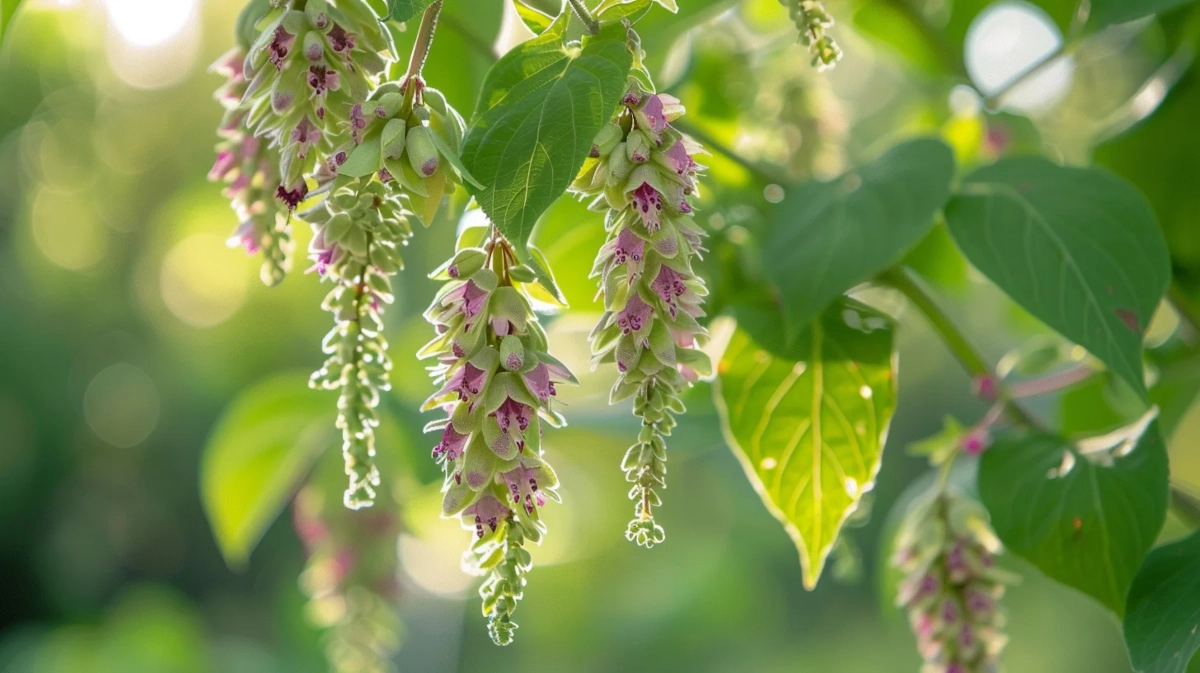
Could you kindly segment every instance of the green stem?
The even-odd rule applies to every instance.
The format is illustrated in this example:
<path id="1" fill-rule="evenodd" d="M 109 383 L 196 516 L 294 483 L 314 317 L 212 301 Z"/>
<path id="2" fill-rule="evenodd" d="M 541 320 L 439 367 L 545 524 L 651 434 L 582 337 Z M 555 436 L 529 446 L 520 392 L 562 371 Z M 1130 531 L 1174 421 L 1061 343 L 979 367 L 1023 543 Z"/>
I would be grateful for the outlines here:
<path id="1" fill-rule="evenodd" d="M 1178 483 L 1172 483 L 1170 487 L 1170 503 L 1175 513 L 1189 525 L 1195 528 L 1200 528 L 1200 498 Z"/>
<path id="2" fill-rule="evenodd" d="M 600 22 L 594 17 L 581 0 L 568 0 L 568 3 L 575 14 L 583 24 L 588 34 L 594 36 L 600 32 Z"/>
<path id="3" fill-rule="evenodd" d="M 1032 427 L 1038 427 L 1037 421 L 1010 397 L 984 359 L 967 340 L 964 334 L 956 327 L 928 293 L 915 281 L 903 267 L 894 267 L 878 276 L 881 282 L 899 291 L 921 312 L 967 372 L 976 379 L 990 377 L 996 386 L 996 399 L 1004 402 L 1006 413 L 1017 422 Z"/>
<path id="4" fill-rule="evenodd" d="M 432 45 L 433 36 L 436 29 L 443 2 L 442 0 L 437 0 L 425 10 L 414 44 L 405 78 L 406 82 L 420 76 Z"/>
<path id="5" fill-rule="evenodd" d="M 1192 305 L 1185 292 L 1176 279 L 1172 279 L 1168 289 L 1167 296 L 1169 302 L 1190 330 L 1188 342 L 1194 342 L 1200 334 L 1200 315 Z"/>

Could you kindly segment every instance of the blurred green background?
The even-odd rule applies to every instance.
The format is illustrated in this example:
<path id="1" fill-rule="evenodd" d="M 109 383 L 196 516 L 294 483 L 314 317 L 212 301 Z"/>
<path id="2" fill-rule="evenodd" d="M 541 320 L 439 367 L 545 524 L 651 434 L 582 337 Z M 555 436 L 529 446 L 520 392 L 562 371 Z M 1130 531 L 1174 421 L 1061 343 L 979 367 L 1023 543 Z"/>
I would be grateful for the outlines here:
<path id="1" fill-rule="evenodd" d="M 260 381 L 279 375 L 301 380 L 322 361 L 318 343 L 328 327 L 319 279 L 297 267 L 280 288 L 263 288 L 253 259 L 224 243 L 236 223 L 219 186 L 205 182 L 221 108 L 209 97 L 221 80 L 205 68 L 230 46 L 239 0 L 27 0 L 0 51 L 0 672 L 325 671 L 324 635 L 298 579 L 307 561 L 287 511 L 269 530 L 244 569 L 227 568 L 211 534 L 198 489 L 202 451 L 223 408 Z M 544 442 L 562 478 L 564 504 L 547 510 L 549 529 L 516 619 L 521 625 L 514 646 L 496 649 L 486 636 L 473 583 L 457 566 L 469 534 L 437 515 L 439 478 L 417 408 L 432 388 L 413 354 L 430 332 L 419 315 L 436 286 L 424 276 L 450 254 L 461 202 L 410 246 L 397 304 L 386 312 L 396 372 L 379 445 L 404 533 L 373 541 L 373 553 L 396 559 L 404 642 L 396 666 L 406 671 L 916 671 L 920 662 L 904 620 L 878 597 L 888 512 L 925 465 L 904 453 L 904 445 L 938 431 L 946 413 L 972 422 L 984 409 L 967 394 L 969 382 L 919 319 L 905 320 L 900 349 L 900 398 L 869 520 L 847 532 L 849 542 L 815 592 L 802 590 L 796 549 L 756 496 L 721 437 L 708 383 L 696 387 L 671 448 L 671 472 L 662 515 L 668 542 L 647 553 L 622 539 L 630 508 L 618 462 L 637 431 L 625 408 L 605 405 L 609 374 L 589 372 L 585 338 L 596 317 L 587 270 L 603 236 L 600 219 L 565 198 L 546 216 L 538 233 L 573 307 L 548 320 L 554 349 L 583 379 L 580 388 L 563 392 L 570 428 L 548 433 Z M 1021 4 L 958 0 L 933 39 L 904 33 L 903 2 L 831 2 L 846 60 L 830 73 L 814 73 L 776 0 L 681 0 L 681 18 L 656 11 L 640 28 L 660 84 L 688 104 L 687 129 L 768 167 L 754 172 L 714 150 L 701 221 L 713 231 L 715 306 L 720 307 L 724 245 L 754 232 L 765 199 L 779 200 L 770 179 L 828 177 L 904 135 L 941 132 L 966 163 L 1018 148 L 1041 149 L 1066 160 L 1087 160 L 1090 145 L 1139 119 L 1129 102 L 1179 43 L 1167 22 L 1098 38 L 1069 62 L 1008 99 L 1026 116 L 985 114 L 973 92 L 931 72 L 966 66 L 985 94 L 1061 39 L 1063 13 Z M 1099 607 L 1010 559 L 1025 581 L 1010 591 L 1008 670 L 1021 673 L 1128 672 L 1118 624 Z M 467 115 L 495 45 L 510 44 L 521 32 L 510 16 L 500 35 L 501 0 L 449 0 L 426 74 Z M 955 317 L 994 359 L 1042 329 L 967 270 L 947 241 L 922 247 L 923 271 L 938 282 Z M 1182 451 L 1200 431 L 1200 419 L 1188 417 L 1173 442 L 1176 475 L 1200 484 L 1200 456 Z M 311 489 L 339 495 L 340 456 L 331 426 Z M 898 51 L 867 38 L 890 34 Z M 969 35 L 998 16 L 990 34 Z M 299 258 L 310 234 L 297 229 Z M 1195 179 L 1195 163 L 1175 169 Z"/>

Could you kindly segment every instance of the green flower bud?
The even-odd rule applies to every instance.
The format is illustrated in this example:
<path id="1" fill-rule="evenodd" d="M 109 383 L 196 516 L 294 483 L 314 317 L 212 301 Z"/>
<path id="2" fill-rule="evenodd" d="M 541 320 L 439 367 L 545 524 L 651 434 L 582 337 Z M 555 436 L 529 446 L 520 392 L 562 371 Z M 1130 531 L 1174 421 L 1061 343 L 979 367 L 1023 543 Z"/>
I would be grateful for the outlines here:
<path id="1" fill-rule="evenodd" d="M 603 127 L 594 141 L 590 156 L 594 158 L 605 157 L 609 156 L 613 150 L 624 138 L 624 131 L 619 125 L 610 122 Z"/>
<path id="2" fill-rule="evenodd" d="M 423 125 L 410 128 L 407 135 L 407 156 L 412 167 L 421 177 L 429 177 L 436 173 L 440 165 L 440 156 L 431 136 L 429 128 Z"/>
<path id="3" fill-rule="evenodd" d="M 399 159 L 404 152 L 406 137 L 406 121 L 394 118 L 389 120 L 382 131 L 381 142 L 383 155 L 387 158 L 392 159 Z"/>
<path id="4" fill-rule="evenodd" d="M 500 361 L 503 367 L 510 371 L 518 371 L 523 368 L 525 356 L 524 347 L 520 338 L 513 334 L 509 334 L 502 339 L 500 350 Z"/>
<path id="5" fill-rule="evenodd" d="M 630 131 L 625 144 L 626 155 L 630 162 L 637 164 L 646 163 L 650 158 L 652 145 L 650 141 L 644 133 L 636 128 Z"/>
<path id="6" fill-rule="evenodd" d="M 329 6 L 327 0 L 309 0 L 306 4 L 305 11 L 310 26 L 315 29 L 323 32 L 327 32 L 332 29 L 333 23 L 329 14 Z"/>

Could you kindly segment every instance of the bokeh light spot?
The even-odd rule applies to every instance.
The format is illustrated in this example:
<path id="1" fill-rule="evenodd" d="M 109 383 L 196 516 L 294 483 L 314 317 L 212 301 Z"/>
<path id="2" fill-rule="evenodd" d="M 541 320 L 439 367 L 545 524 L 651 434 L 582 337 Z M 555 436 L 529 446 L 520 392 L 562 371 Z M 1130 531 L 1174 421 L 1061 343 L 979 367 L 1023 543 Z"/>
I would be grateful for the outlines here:
<path id="1" fill-rule="evenodd" d="M 169 251 L 163 261 L 160 277 L 161 295 L 168 309 L 183 322 L 196 327 L 212 327 L 231 317 L 243 304 L 247 288 L 247 274 L 230 272 L 228 257 L 230 253 L 222 237 L 212 234 L 196 234 L 182 240 Z"/>
<path id="2" fill-rule="evenodd" d="M 966 65 L 972 80 L 984 95 L 990 96 L 1000 92 L 1047 56 L 1060 48 L 1063 42 L 1062 34 L 1049 16 L 1041 9 L 1023 2 L 1003 2 L 990 6 L 975 19 L 967 34 L 965 52 Z M 1034 111 L 1052 106 L 1063 98 L 1068 91 L 1074 72 L 1074 64 L 1070 57 L 1064 57 L 1032 74 L 1004 95 L 1002 104 L 1022 110 Z"/>
<path id="3" fill-rule="evenodd" d="M 103 258 L 107 250 L 107 231 L 81 194 L 59 192 L 42 186 L 34 198 L 31 216 L 31 226 L 34 241 L 38 248 L 51 262 L 69 270 L 81 270 L 93 266 Z"/>
<path id="4" fill-rule="evenodd" d="M 192 14 L 195 6 L 195 0 L 104 0 L 111 25 L 123 39 L 132 45 L 140 47 L 149 47 L 167 42 L 184 28 Z"/>
<path id="5" fill-rule="evenodd" d="M 118 363 L 108 367 L 95 376 L 89 384 L 84 395 L 84 415 L 88 425 L 101 439 L 119 448 L 129 448 L 141 443 L 151 434 L 157 424 L 160 406 L 157 388 L 149 376 L 141 369 L 129 363 Z"/>

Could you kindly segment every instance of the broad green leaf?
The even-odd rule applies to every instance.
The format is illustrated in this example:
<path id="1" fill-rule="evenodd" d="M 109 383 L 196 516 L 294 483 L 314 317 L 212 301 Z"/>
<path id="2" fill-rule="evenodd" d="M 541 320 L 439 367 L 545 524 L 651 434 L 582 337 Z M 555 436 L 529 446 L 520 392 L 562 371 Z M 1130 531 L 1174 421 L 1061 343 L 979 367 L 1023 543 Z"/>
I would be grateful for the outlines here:
<path id="1" fill-rule="evenodd" d="M 1134 579 L 1128 595 L 1128 606 L 1124 621 L 1124 637 L 1134 669 L 1139 673 L 1183 673 L 1200 645 L 1200 532 L 1194 532 L 1188 537 L 1155 549 L 1148 555 Z"/>
<path id="2" fill-rule="evenodd" d="M 539 216 L 567 189 L 590 151 L 595 136 L 613 114 L 626 87 L 626 78 L 632 62 L 623 25 L 606 26 L 596 37 L 585 37 L 580 47 L 563 44 L 567 13 L 541 35 L 516 47 L 499 60 L 487 75 L 463 150 L 463 163 L 484 189 L 470 188 L 481 208 L 511 242 L 523 248 Z"/>
<path id="3" fill-rule="evenodd" d="M 854 300 L 842 299 L 824 311 L 789 349 L 787 358 L 762 348 L 741 326 L 733 336 L 718 369 L 716 396 L 728 442 L 770 512 L 783 524 L 799 550 L 805 587 L 813 589 L 842 526 L 866 492 L 873 487 L 896 398 L 892 324 L 888 319 Z"/>
<path id="4" fill-rule="evenodd" d="M 334 410 L 328 398 L 320 392 L 309 389 L 306 375 L 277 376 L 246 390 L 225 410 L 204 450 L 200 475 L 202 500 L 216 540 L 229 566 L 237 568 L 244 566 L 253 548 L 280 511 L 320 453 L 335 444 Z"/>
<path id="5" fill-rule="evenodd" d="M 12 21 L 18 6 L 22 0 L 0 0 L 0 42 L 2 42 L 3 38 L 9 27 Z"/>
<path id="6" fill-rule="evenodd" d="M 1156 422 L 1151 416 L 1111 437 L 1073 444 L 1055 435 L 1020 429 L 999 435 L 980 461 L 979 490 L 997 535 L 1012 552 L 1035 565 L 1050 578 L 1088 594 L 1119 615 L 1124 613 L 1126 596 L 1133 577 L 1165 521 L 1168 493 L 1168 465 L 1166 449 Z"/>
<path id="7" fill-rule="evenodd" d="M 1200 284 L 1200 227 L 1196 226 L 1196 213 L 1200 212 L 1200 190 L 1195 189 L 1195 176 L 1191 170 L 1180 170 L 1180 166 L 1188 166 L 1200 152 L 1200 135 L 1193 132 L 1196 120 L 1200 115 L 1200 72 L 1193 68 L 1176 84 L 1153 114 L 1122 134 L 1098 146 L 1095 153 L 1095 161 L 1128 180 L 1144 194 L 1154 210 L 1169 246 L 1175 282 L 1189 293 L 1194 303 Z"/>
<path id="8" fill-rule="evenodd" d="M 763 252 L 764 266 L 780 293 L 791 336 L 850 287 L 868 280 L 904 257 L 933 227 L 934 217 L 947 198 L 954 173 L 954 160 L 951 150 L 938 139 L 917 139 L 898 145 L 875 161 L 830 182 L 814 182 L 790 192 L 773 210 Z"/>
<path id="9" fill-rule="evenodd" d="M 1062 167 L 1038 156 L 1005 159 L 969 174 L 945 211 L 951 234 L 969 261 L 1027 311 L 1066 337 L 1087 349 L 1144 396 L 1142 336 L 1166 289 L 1170 274 L 1167 248 L 1149 206 L 1135 188 L 1110 173 L 1098 169 Z"/>
<path id="10" fill-rule="evenodd" d="M 1178 7 L 1188 3 L 1193 0 L 1091 0 L 1091 12 L 1088 18 L 1089 25 L 1098 27 L 1130 21 Z"/>
<path id="11" fill-rule="evenodd" d="M 384 18 L 399 22 L 407 22 L 421 15 L 429 6 L 433 4 L 434 0 L 388 0 L 389 14 Z M 452 3 L 456 0 L 450 0 Z"/>

